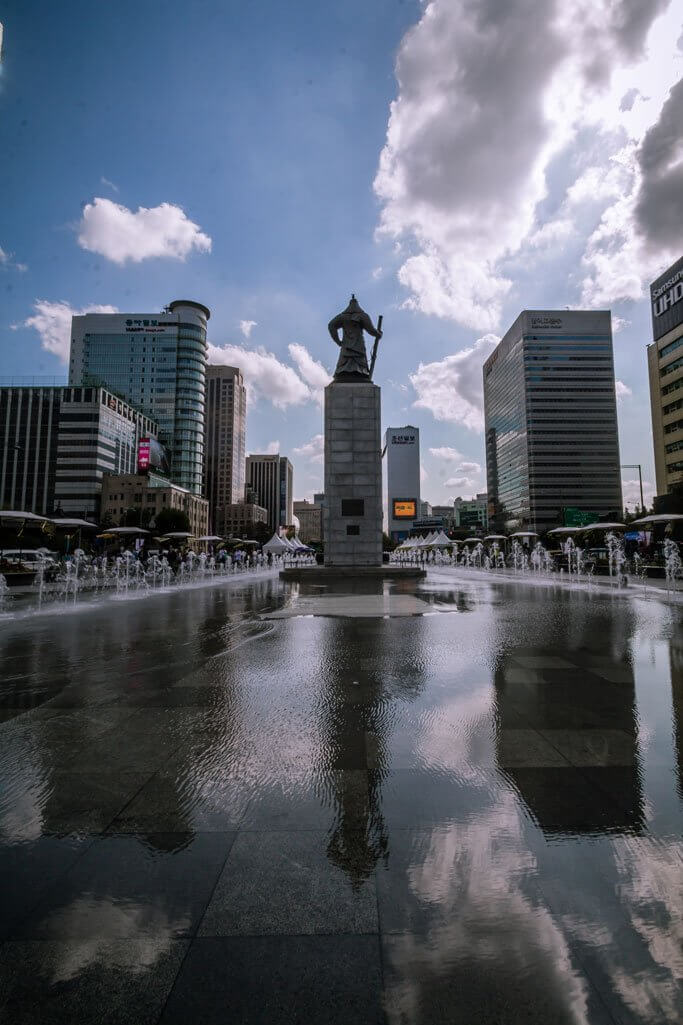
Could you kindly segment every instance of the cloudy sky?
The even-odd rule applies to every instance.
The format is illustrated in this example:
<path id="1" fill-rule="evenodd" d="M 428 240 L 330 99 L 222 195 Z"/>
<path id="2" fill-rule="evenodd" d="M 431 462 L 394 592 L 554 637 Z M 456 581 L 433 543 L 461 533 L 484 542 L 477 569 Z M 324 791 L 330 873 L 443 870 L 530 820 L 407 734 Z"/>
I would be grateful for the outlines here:
<path id="1" fill-rule="evenodd" d="M 643 464 L 645 481 L 654 481 L 645 345 L 651 339 L 647 283 L 683 252 L 683 10 L 675 0 L 366 0 L 233 3 L 225 0 L 95 3 L 90 0 L 0 0 L 5 43 L 0 77 L 0 334 L 2 377 L 33 375 L 64 380 L 71 312 L 88 310 L 155 311 L 174 298 L 194 298 L 210 306 L 212 358 L 241 366 L 249 385 L 248 450 L 282 450 L 295 464 L 295 496 L 304 497 L 321 487 L 322 390 L 337 358 L 325 326 L 354 291 L 373 318 L 385 314 L 378 367 L 385 427 L 410 423 L 421 428 L 424 497 L 436 503 L 485 488 L 481 364 L 521 308 L 611 307 L 614 318 L 622 461 Z"/>

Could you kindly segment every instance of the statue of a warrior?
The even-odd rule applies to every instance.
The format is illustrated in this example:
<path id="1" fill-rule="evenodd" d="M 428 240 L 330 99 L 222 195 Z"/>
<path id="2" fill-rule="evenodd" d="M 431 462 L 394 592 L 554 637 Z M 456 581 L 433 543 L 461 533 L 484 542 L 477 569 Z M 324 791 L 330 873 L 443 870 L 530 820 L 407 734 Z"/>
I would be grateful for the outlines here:
<path id="1" fill-rule="evenodd" d="M 334 380 L 349 381 L 370 381 L 374 367 L 374 359 L 377 343 L 382 336 L 381 317 L 375 329 L 369 316 L 359 305 L 353 294 L 346 309 L 329 322 L 328 329 L 332 338 L 341 349 L 334 375 Z M 363 335 L 364 331 L 376 339 L 372 362 L 369 367 Z M 340 328 L 342 332 L 341 341 L 338 333 Z"/>

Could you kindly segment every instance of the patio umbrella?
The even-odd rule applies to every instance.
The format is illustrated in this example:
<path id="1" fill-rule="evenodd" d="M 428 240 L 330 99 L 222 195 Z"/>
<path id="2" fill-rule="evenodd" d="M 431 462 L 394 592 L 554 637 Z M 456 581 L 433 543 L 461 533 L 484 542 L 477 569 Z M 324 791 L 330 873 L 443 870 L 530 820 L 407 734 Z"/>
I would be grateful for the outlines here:
<path id="1" fill-rule="evenodd" d="M 683 514 L 672 513 L 670 514 L 652 514 L 633 521 L 629 526 L 652 524 L 683 520 Z"/>
<path id="2" fill-rule="evenodd" d="M 191 532 L 178 531 L 176 532 L 171 532 L 163 535 L 163 539 L 186 540 L 191 539 L 196 540 Z"/>
<path id="3" fill-rule="evenodd" d="M 509 536 L 512 538 L 523 538 L 536 537 L 539 535 L 533 531 L 520 531 L 514 533 Z"/>
<path id="4" fill-rule="evenodd" d="M 146 535 L 150 534 L 149 530 L 139 527 L 116 527 L 114 528 L 108 528 L 107 533 L 116 536 L 123 536 Z"/>
<path id="5" fill-rule="evenodd" d="M 216 542 L 224 540 L 222 537 L 215 535 L 206 535 L 195 538 L 195 540 L 202 542 Z"/>
<path id="6" fill-rule="evenodd" d="M 578 527 L 558 527 L 552 529 L 548 531 L 548 535 L 569 535 L 580 532 L 582 528 Z"/>
<path id="7" fill-rule="evenodd" d="M 100 529 L 98 524 L 78 518 L 52 518 L 51 522 L 60 529 L 67 529 L 71 528 L 99 530 Z"/>
<path id="8" fill-rule="evenodd" d="M 589 524 L 581 528 L 581 532 L 586 532 L 594 530 L 627 530 L 628 528 L 625 524 L 616 522 L 608 523 L 598 522 L 596 523 Z"/>
<path id="9" fill-rule="evenodd" d="M 508 540 L 507 535 L 500 535 L 493 534 L 487 535 L 484 539 L 484 541 L 504 541 Z"/>

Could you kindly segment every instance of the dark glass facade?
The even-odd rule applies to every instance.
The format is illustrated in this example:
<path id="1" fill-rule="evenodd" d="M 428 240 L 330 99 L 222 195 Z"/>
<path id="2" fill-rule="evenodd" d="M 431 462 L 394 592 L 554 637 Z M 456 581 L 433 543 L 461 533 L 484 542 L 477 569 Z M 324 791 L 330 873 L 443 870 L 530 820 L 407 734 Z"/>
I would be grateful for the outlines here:
<path id="1" fill-rule="evenodd" d="M 597 518 L 622 515 L 622 498 L 610 312 L 556 311 L 524 311 L 484 365 L 485 422 L 490 525 L 497 528 L 528 527 L 540 532 L 563 522 L 565 508 L 576 508 Z"/>

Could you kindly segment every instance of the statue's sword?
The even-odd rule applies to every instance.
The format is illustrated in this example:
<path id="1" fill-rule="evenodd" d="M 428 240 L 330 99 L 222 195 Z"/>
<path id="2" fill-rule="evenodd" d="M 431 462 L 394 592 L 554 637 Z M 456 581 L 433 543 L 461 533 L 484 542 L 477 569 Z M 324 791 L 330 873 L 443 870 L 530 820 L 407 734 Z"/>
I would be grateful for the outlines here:
<path id="1" fill-rule="evenodd" d="M 369 374 L 370 379 L 372 379 L 377 353 L 379 338 L 375 338 L 372 353 Z M 380 333 L 382 328 L 383 315 L 380 315 L 377 322 L 377 329 Z"/>

